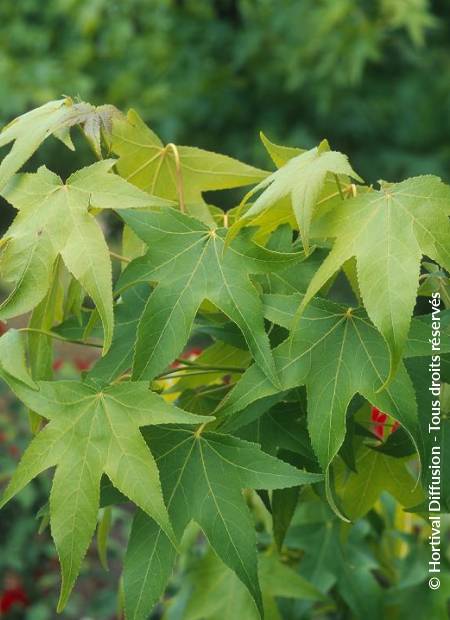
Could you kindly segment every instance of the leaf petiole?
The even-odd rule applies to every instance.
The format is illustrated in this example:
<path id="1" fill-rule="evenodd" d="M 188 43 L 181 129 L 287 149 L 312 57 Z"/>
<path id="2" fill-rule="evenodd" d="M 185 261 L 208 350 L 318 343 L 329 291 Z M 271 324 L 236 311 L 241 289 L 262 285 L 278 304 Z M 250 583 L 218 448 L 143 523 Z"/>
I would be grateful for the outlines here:
<path id="1" fill-rule="evenodd" d="M 16 330 L 22 332 L 36 333 L 44 335 L 50 337 L 54 339 L 73 344 L 75 344 L 94 347 L 98 348 L 102 348 L 103 346 L 102 344 L 73 339 L 69 339 L 62 336 L 54 332 L 35 328 L 26 327 Z"/>

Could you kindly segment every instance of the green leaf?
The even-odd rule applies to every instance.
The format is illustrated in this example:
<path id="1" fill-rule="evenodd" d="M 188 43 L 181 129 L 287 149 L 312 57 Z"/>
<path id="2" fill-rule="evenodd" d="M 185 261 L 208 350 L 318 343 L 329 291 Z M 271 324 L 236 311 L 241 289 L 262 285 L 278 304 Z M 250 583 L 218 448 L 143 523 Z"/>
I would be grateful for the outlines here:
<path id="1" fill-rule="evenodd" d="M 170 540 L 156 522 L 141 511 L 137 511 L 133 521 L 124 562 L 124 575 L 123 573 L 126 616 L 127 620 L 147 620 L 151 609 L 164 592 L 167 583 L 172 573 L 176 556 L 176 550 Z"/>
<path id="2" fill-rule="evenodd" d="M 26 356 L 23 338 L 18 331 L 10 328 L 0 339 L 0 370 L 12 378 L 22 382 L 33 389 L 37 388 L 37 385 L 30 376 L 26 364 Z"/>
<path id="3" fill-rule="evenodd" d="M 274 384 L 278 383 L 275 371 L 268 338 L 264 329 L 261 303 L 256 289 L 249 277 L 250 274 L 278 271 L 302 259 L 302 253 L 284 254 L 268 250 L 251 242 L 245 233 L 240 235 L 224 254 L 224 239 L 227 229 L 209 229 L 202 223 L 173 209 L 162 209 L 150 212 L 129 212 L 123 215 L 124 221 L 147 243 L 149 249 L 146 255 L 133 261 L 123 273 L 117 285 L 118 289 L 142 281 L 159 282 L 149 299 L 139 324 L 132 377 L 140 379 L 152 379 L 179 355 L 189 336 L 195 316 L 203 300 L 208 299 L 235 323 L 239 326 L 256 361 Z"/>
<path id="4" fill-rule="evenodd" d="M 339 496 L 346 515 L 353 520 L 357 519 L 365 515 L 373 506 L 383 491 L 389 492 L 403 507 L 407 508 L 418 505 L 424 498 L 423 491 L 407 467 L 408 459 L 402 458 L 394 458 L 381 453 L 375 449 L 365 446 L 361 446 L 356 455 L 356 472 L 347 470 L 342 466 L 336 477 L 336 490 Z"/>
<path id="5" fill-rule="evenodd" d="M 232 431 L 240 437 L 249 441 L 254 441 L 261 445 L 262 450 L 274 455 L 281 449 L 300 454 L 306 459 L 314 463 L 315 457 L 312 451 L 306 426 L 306 393 L 302 403 L 298 401 L 290 402 L 283 401 L 271 407 L 264 413 L 256 411 L 257 419 L 237 430 L 231 429 L 224 422 L 222 429 L 226 428 L 228 433 Z M 232 424 L 232 418 L 229 423 Z"/>
<path id="6" fill-rule="evenodd" d="M 97 528 L 97 545 L 99 557 L 102 566 L 105 570 L 109 570 L 107 554 L 107 549 L 108 537 L 110 532 L 112 520 L 111 507 L 107 506 L 100 511 L 98 527 Z"/>
<path id="7" fill-rule="evenodd" d="M 375 569 L 379 572 L 381 568 L 368 548 L 365 539 L 367 528 L 354 526 L 349 532 L 343 532 L 343 526 L 335 519 L 331 519 L 329 514 L 315 516 L 310 506 L 306 504 L 301 524 L 295 528 L 295 545 L 305 551 L 300 567 L 300 574 L 307 578 L 322 591 L 328 591 L 336 582 L 338 591 L 353 613 L 354 618 L 366 618 L 370 620 L 379 620 L 382 616 L 382 603 L 386 590 L 380 586 L 374 574 Z M 323 511 L 324 505 L 321 503 L 316 506 Z"/>
<path id="8" fill-rule="evenodd" d="M 50 524 L 62 568 L 62 584 L 58 610 L 62 609 L 67 601 L 96 526 L 100 499 L 100 481 L 103 473 L 107 474 L 114 486 L 159 523 L 170 538 L 174 536 L 162 495 L 157 466 L 139 430 L 141 426 L 165 423 L 196 424 L 206 419 L 185 412 L 167 403 L 160 397 L 149 391 L 146 383 L 124 383 L 107 387 L 100 392 L 85 384 L 73 381 L 38 382 L 39 389 L 34 391 L 5 376 L 19 398 L 30 408 L 50 421 L 30 443 L 2 497 L 0 508 L 4 505 L 41 472 L 56 465 L 50 497 Z"/>
<path id="9" fill-rule="evenodd" d="M 229 377 L 230 382 L 238 379 L 243 368 L 247 367 L 251 360 L 251 356 L 249 352 L 219 341 L 206 348 L 195 360 L 196 368 L 218 368 L 217 374 L 212 372 L 207 375 L 193 375 L 180 378 L 174 387 L 174 391 L 192 390 L 201 386 L 218 382 L 222 383 L 225 376 Z"/>
<path id="10" fill-rule="evenodd" d="M 273 536 L 278 550 L 281 551 L 285 538 L 297 506 L 300 493 L 299 487 L 294 487 L 287 489 L 273 490 L 271 503 L 273 524 Z"/>
<path id="11" fill-rule="evenodd" d="M 121 116 L 120 112 L 112 105 L 93 106 L 89 103 L 81 102 L 74 104 L 70 98 L 65 98 L 60 100 L 51 101 L 15 119 L 4 128 L 0 134 L 0 148 L 14 141 L 14 143 L 10 151 L 4 158 L 0 166 L 0 192 L 8 181 L 23 165 L 49 136 L 53 134 L 72 150 L 75 150 L 70 137 L 70 128 L 75 125 L 80 125 L 97 155 L 101 158 L 101 150 L 100 141 L 102 132 L 110 134 L 113 118 Z"/>
<path id="12" fill-rule="evenodd" d="M 386 344 L 363 310 L 355 310 L 324 300 L 314 299 L 298 322 L 290 338 L 273 350 L 275 363 L 282 386 L 285 390 L 301 385 L 306 385 L 308 401 L 308 428 L 312 446 L 322 468 L 325 472 L 341 446 L 345 436 L 346 425 L 345 421 L 347 408 L 354 395 L 359 393 L 375 406 L 398 420 L 418 444 L 418 427 L 417 410 L 413 387 L 406 371 L 402 365 L 390 386 L 382 392 L 377 391 L 381 378 L 389 365 Z M 220 417 L 235 415 L 253 402 L 276 393 L 275 389 L 255 365 L 248 369 L 234 389 L 227 395 L 218 411 Z M 288 327 L 301 296 L 265 295 L 267 318 Z"/>
<path id="13" fill-rule="evenodd" d="M 321 475 L 304 472 L 262 452 L 258 446 L 230 436 L 207 432 L 200 434 L 181 429 L 159 428 L 146 428 L 144 436 L 157 460 L 165 499 L 176 535 L 180 537 L 191 520 L 195 520 L 202 529 L 216 553 L 232 569 L 247 588 L 261 612 L 262 605 L 256 567 L 256 538 L 251 516 L 242 496 L 241 489 L 246 488 L 268 489 L 281 488 L 317 482 L 322 479 Z M 167 542 L 162 531 L 158 536 L 150 524 L 143 540 L 153 540 L 146 554 L 133 551 L 129 554 L 127 566 L 131 576 L 124 580 L 132 583 L 132 591 L 126 595 L 127 615 L 135 620 L 144 619 L 161 593 L 161 582 L 157 580 L 158 587 L 151 585 L 150 576 L 159 568 L 160 560 L 167 553 Z M 163 568 L 166 575 L 170 570 L 164 559 Z M 144 528 L 141 521 L 137 528 Z"/>
<path id="14" fill-rule="evenodd" d="M 51 331 L 53 325 L 61 320 L 62 316 L 62 309 L 64 293 L 60 275 L 60 266 L 57 260 L 56 262 L 49 291 L 41 302 L 34 310 L 30 318 L 29 327 L 36 330 Z M 43 334 L 30 332 L 28 335 L 28 342 L 31 374 L 34 379 L 39 380 L 47 380 L 51 379 L 53 374 L 52 369 L 53 354 L 52 341 L 50 337 Z"/>
<path id="15" fill-rule="evenodd" d="M 64 125 L 69 128 L 75 125 L 79 125 L 95 153 L 98 158 L 102 158 L 101 140 L 103 136 L 109 144 L 111 137 L 112 127 L 114 119 L 119 119 L 124 116 L 115 106 L 108 104 L 98 106 L 94 106 L 86 102 L 78 102 L 68 107 L 64 121 Z"/>
<path id="16" fill-rule="evenodd" d="M 318 224 L 317 234 L 336 238 L 332 250 L 313 278 L 300 308 L 300 313 L 317 292 L 350 257 L 356 256 L 359 287 L 369 317 L 389 344 L 391 363 L 386 381 L 392 379 L 400 363 L 401 355 L 406 342 L 417 291 L 421 257 L 422 253 L 437 261 L 444 269 L 450 270 L 450 247 L 448 241 L 450 234 L 450 189 L 434 176 L 422 176 L 409 179 L 399 184 L 382 185 L 381 191 L 373 191 L 343 202 L 323 218 L 322 226 Z"/>
<path id="17" fill-rule="evenodd" d="M 54 324 L 62 319 L 64 291 L 61 280 L 60 265 L 59 259 L 55 261 L 54 271 L 49 290 L 45 297 L 34 310 L 31 315 L 29 322 L 29 328 L 49 332 Z M 41 333 L 30 332 L 28 335 L 28 347 L 31 376 L 36 380 L 50 380 L 53 376 L 53 342 L 51 337 Z M 40 417 L 34 412 L 30 411 L 29 414 L 31 428 L 33 432 L 37 431 L 42 421 Z"/>
<path id="18" fill-rule="evenodd" d="M 113 128 L 112 151 L 119 156 L 117 168 L 121 176 L 132 183 L 154 195 L 171 200 L 180 200 L 180 184 L 182 184 L 181 193 L 184 197 L 185 205 L 192 215 L 200 216 L 210 226 L 214 221 L 203 200 L 202 192 L 210 190 L 220 190 L 248 185 L 261 180 L 267 173 L 229 157 L 193 147 L 169 145 L 164 145 L 159 138 L 142 120 L 135 111 L 129 110 L 127 118 L 115 122 Z"/>
<path id="19" fill-rule="evenodd" d="M 149 297 L 150 287 L 146 284 L 141 283 L 124 291 L 114 309 L 114 335 L 111 346 L 107 354 L 98 360 L 86 376 L 86 381 L 91 382 L 98 386 L 106 385 L 131 368 L 133 359 L 133 343 L 135 342 L 138 323 Z"/>
<path id="20" fill-rule="evenodd" d="M 279 169 L 263 180 L 246 195 L 245 202 L 259 190 L 264 190 L 243 217 L 248 220 L 268 209 L 285 197 L 290 197 L 305 251 L 309 253 L 310 226 L 316 204 L 323 189 L 327 175 L 331 173 L 338 175 L 346 175 L 358 180 L 363 181 L 352 169 L 346 156 L 339 152 L 322 149 L 321 145 L 290 159 Z"/>
<path id="21" fill-rule="evenodd" d="M 71 175 L 65 185 L 59 177 L 44 167 L 35 174 L 17 175 L 1 193 L 19 212 L 3 238 L 6 242 L 1 256 L 0 269 L 5 280 L 16 282 L 13 290 L 0 306 L 0 317 L 9 318 L 26 312 L 35 307 L 44 297 L 49 289 L 55 260 L 60 255 L 68 269 L 93 299 L 101 317 L 105 333 L 104 352 L 108 349 L 111 342 L 113 327 L 111 279 L 111 265 L 108 248 L 100 227 L 89 211 L 89 207 L 122 209 L 132 207 L 141 207 L 162 203 L 159 199 L 152 198 L 110 172 L 113 160 L 105 160 L 83 169 Z"/>
<path id="22" fill-rule="evenodd" d="M 239 617 L 248 620 L 258 620 L 259 614 L 254 603 L 248 592 L 239 581 L 233 572 L 226 567 L 215 554 L 210 551 L 206 556 L 192 566 L 183 580 L 183 589 L 179 596 L 183 596 L 183 590 L 189 589 L 188 601 L 183 617 L 187 620 L 234 620 Z M 259 560 L 259 575 L 263 592 L 264 614 L 265 620 L 282 620 L 275 598 L 281 598 L 320 601 L 326 600 L 325 596 L 310 583 L 289 567 L 285 565 L 274 555 L 260 555 Z"/>
<path id="23" fill-rule="evenodd" d="M 63 127 L 66 113 L 67 99 L 52 101 L 15 119 L 4 128 L 0 134 L 0 148 L 14 141 L 13 146 L 0 165 L 0 191 L 8 181 L 22 166 L 31 156 L 48 136 Z"/>
<path id="24" fill-rule="evenodd" d="M 269 140 L 265 134 L 261 130 L 260 134 L 260 138 L 263 144 L 270 156 L 275 165 L 279 168 L 285 164 L 291 159 L 305 152 L 305 150 L 300 148 L 292 147 L 288 147 L 273 143 Z"/>

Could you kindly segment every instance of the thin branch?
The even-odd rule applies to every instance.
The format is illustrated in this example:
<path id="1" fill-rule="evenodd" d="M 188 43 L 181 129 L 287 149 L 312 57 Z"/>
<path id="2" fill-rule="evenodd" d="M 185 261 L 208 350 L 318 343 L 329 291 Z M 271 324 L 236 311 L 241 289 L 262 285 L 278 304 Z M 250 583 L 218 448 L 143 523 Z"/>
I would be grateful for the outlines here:
<path id="1" fill-rule="evenodd" d="M 127 257 L 121 255 L 110 250 L 109 252 L 110 256 L 119 260 L 123 262 L 130 263 L 131 261 L 131 259 Z"/>
<path id="2" fill-rule="evenodd" d="M 89 346 L 98 348 L 102 348 L 103 346 L 102 344 L 79 340 L 66 338 L 56 333 L 51 331 L 43 330 L 36 328 L 25 327 L 18 330 L 20 332 L 25 332 L 41 334 L 54 339 L 73 344 L 76 344 L 85 346 Z"/>
<path id="3" fill-rule="evenodd" d="M 235 372 L 244 372 L 246 369 L 242 367 L 225 366 L 217 365 L 206 365 L 182 358 L 176 358 L 176 362 L 183 365 L 197 369 L 208 369 L 220 371 Z M 181 370 L 180 368 L 175 368 L 174 371 Z"/>
<path id="4" fill-rule="evenodd" d="M 224 368 L 213 368 L 201 370 L 194 369 L 190 370 L 186 369 L 186 372 L 182 372 L 184 369 L 177 368 L 161 374 L 156 377 L 157 380 L 175 378 L 179 378 L 192 376 L 199 375 L 212 374 L 216 374 L 222 372 L 236 372 L 243 373 L 247 369 L 239 369 L 233 368 L 232 370 Z M 180 373 L 181 370 L 181 374 L 176 374 L 177 372 Z"/>

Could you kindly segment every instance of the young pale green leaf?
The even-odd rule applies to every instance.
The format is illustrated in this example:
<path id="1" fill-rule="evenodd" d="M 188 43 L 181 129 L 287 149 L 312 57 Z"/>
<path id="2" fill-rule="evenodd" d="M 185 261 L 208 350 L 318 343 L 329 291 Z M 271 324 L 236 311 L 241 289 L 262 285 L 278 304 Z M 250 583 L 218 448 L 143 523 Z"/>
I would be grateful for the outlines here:
<path id="1" fill-rule="evenodd" d="M 157 465 L 139 430 L 142 426 L 165 423 L 195 424 L 203 422 L 205 418 L 185 412 L 165 402 L 161 397 L 149 391 L 146 383 L 124 383 L 107 387 L 100 392 L 85 384 L 73 381 L 38 382 L 39 390 L 32 390 L 5 374 L 4 376 L 23 403 L 50 421 L 30 443 L 2 497 L 0 508 L 45 469 L 56 466 L 50 497 L 50 524 L 61 564 L 62 581 L 59 610 L 63 608 L 70 594 L 96 526 L 100 499 L 100 481 L 103 473 L 107 474 L 114 486 L 156 521 L 168 536 L 174 541 L 174 536 L 162 495 Z"/>
<path id="2" fill-rule="evenodd" d="M 7 125 L 0 134 L 0 148 L 14 141 L 13 146 L 0 165 L 0 191 L 8 181 L 22 166 L 31 156 L 48 136 L 63 127 L 67 104 L 67 99 L 52 101 L 17 118 Z"/>
<path id="3" fill-rule="evenodd" d="M 0 148 L 14 141 L 13 146 L 0 165 L 0 192 L 8 181 L 23 165 L 49 136 L 53 134 L 58 138 L 69 148 L 75 150 L 70 138 L 70 128 L 79 124 L 97 155 L 101 157 L 101 133 L 110 134 L 112 125 L 112 119 L 122 115 L 113 105 L 104 105 L 96 107 L 84 102 L 75 103 L 69 98 L 59 100 L 51 101 L 15 119 L 4 128 L 0 134 Z"/>
<path id="4" fill-rule="evenodd" d="M 19 212 L 4 237 L 5 244 L 0 261 L 0 270 L 5 280 L 15 282 L 13 290 L 0 306 L 0 318 L 9 318 L 26 312 L 35 307 L 45 296 L 50 286 L 55 261 L 59 254 L 69 270 L 95 302 L 103 324 L 105 336 L 104 351 L 108 349 L 111 342 L 113 327 L 111 265 L 108 248 L 101 229 L 94 217 L 89 211 L 89 207 L 123 209 L 149 206 L 153 204 L 161 205 L 161 200 L 151 197 L 110 172 L 114 162 L 106 159 L 71 175 L 65 185 L 59 177 L 44 167 L 35 174 L 16 175 L 1 193 Z"/>
<path id="5" fill-rule="evenodd" d="M 206 535 L 212 547 L 225 564 L 233 570 L 248 590 L 261 612 L 262 605 L 256 566 L 256 539 L 251 516 L 242 496 L 241 489 L 246 488 L 269 489 L 290 487 L 320 481 L 323 476 L 302 471 L 261 451 L 258 446 L 227 435 L 207 432 L 200 434 L 181 429 L 159 428 L 154 427 L 143 430 L 144 436 L 157 461 L 166 503 L 176 535 L 180 537 L 191 519 L 198 523 Z M 155 584 L 151 585 L 151 577 L 162 565 L 165 576 L 170 573 L 169 563 L 174 559 L 171 551 L 167 557 L 168 543 L 163 532 L 158 533 L 150 522 L 147 529 L 141 517 L 135 528 L 144 532 L 143 539 L 152 541 L 146 554 L 137 551 L 138 531 L 132 535 L 134 545 L 127 558 L 125 583 L 132 589 L 126 595 L 127 617 L 137 620 L 144 620 L 162 591 L 163 586 L 158 575 Z"/>
<path id="6" fill-rule="evenodd" d="M 260 134 L 260 138 L 263 144 L 271 158 L 277 168 L 280 168 L 288 162 L 292 158 L 300 155 L 305 152 L 305 149 L 301 149 L 296 147 L 287 147 L 282 145 L 276 144 L 269 140 L 265 134 L 261 130 Z"/>
<path id="7" fill-rule="evenodd" d="M 290 197 L 293 210 L 299 227 L 300 233 L 305 251 L 309 253 L 309 245 L 310 227 L 314 209 L 324 186 L 328 174 L 345 175 L 357 180 L 362 181 L 349 164 L 347 157 L 341 153 L 324 149 L 321 145 L 288 160 L 283 166 L 259 183 L 245 196 L 244 203 L 259 190 L 264 190 L 247 212 L 243 216 L 244 220 L 250 219 L 268 209 L 285 197 Z"/>
<path id="8" fill-rule="evenodd" d="M 279 378 L 285 390 L 301 385 L 306 385 L 308 400 L 308 427 L 313 448 L 321 466 L 325 472 L 344 441 L 346 426 L 346 412 L 349 404 L 355 394 L 359 393 L 371 403 L 400 422 L 419 446 L 417 409 L 413 387 L 403 364 L 390 386 L 381 392 L 376 391 L 389 364 L 386 344 L 363 310 L 353 310 L 324 300 L 314 299 L 307 308 L 295 327 L 291 337 L 273 351 Z M 235 388 L 229 393 L 218 410 L 219 416 L 228 416 L 236 414 L 255 401 L 275 393 L 275 389 L 256 366 L 252 366 L 246 372 Z M 289 328 L 301 296 L 266 295 L 266 317 Z"/>
<path id="9" fill-rule="evenodd" d="M 423 176 L 409 179 L 401 183 L 382 186 L 381 191 L 373 191 L 340 203 L 332 212 L 327 213 L 317 231 L 320 235 L 335 238 L 332 250 L 312 279 L 300 309 L 300 314 L 312 298 L 349 258 L 356 256 L 359 287 L 364 305 L 371 320 L 380 331 L 388 344 L 391 358 L 390 368 L 380 384 L 392 379 L 400 363 L 402 352 L 405 345 L 416 299 L 422 254 L 427 255 L 446 269 L 450 271 L 450 246 L 448 241 L 450 234 L 450 188 L 434 176 Z"/>
<path id="10" fill-rule="evenodd" d="M 79 125 L 98 158 L 102 159 L 102 150 L 101 145 L 103 136 L 108 144 L 110 142 L 113 122 L 113 120 L 121 118 L 123 115 L 115 106 L 108 104 L 98 106 L 94 106 L 86 102 L 79 102 L 68 106 L 64 120 L 64 129 L 68 132 L 70 128 L 75 125 Z"/>
<path id="11" fill-rule="evenodd" d="M 268 340 L 264 327 L 261 304 L 258 292 L 248 276 L 254 274 L 280 271 L 304 258 L 302 253 L 282 253 L 271 251 L 255 244 L 248 239 L 247 231 L 238 236 L 229 249 L 223 253 L 226 229 L 209 229 L 201 222 L 172 209 L 162 209 L 149 212 L 130 211 L 122 216 L 128 225 L 145 241 L 149 248 L 146 255 L 135 260 L 124 271 L 117 285 L 118 290 L 140 281 L 159 282 L 148 301 L 138 327 L 133 373 L 134 379 L 152 379 L 178 356 L 188 339 L 195 316 L 203 300 L 208 299 L 214 304 L 240 328 L 257 363 L 275 385 L 278 383 Z"/>
<path id="12" fill-rule="evenodd" d="M 26 355 L 24 341 L 19 332 L 13 329 L 9 329 L 0 339 L 0 371 L 36 390 L 37 385 L 30 376 L 26 364 Z"/>
<path id="13" fill-rule="evenodd" d="M 184 200 L 187 210 L 212 225 L 213 219 L 206 206 L 202 197 L 202 192 L 210 190 L 220 190 L 248 185 L 261 180 L 267 173 L 227 156 L 187 146 L 164 145 L 158 137 L 142 120 L 135 111 L 129 110 L 127 118 L 113 122 L 112 151 L 119 156 L 117 167 L 122 177 L 154 195 L 171 200 Z"/>

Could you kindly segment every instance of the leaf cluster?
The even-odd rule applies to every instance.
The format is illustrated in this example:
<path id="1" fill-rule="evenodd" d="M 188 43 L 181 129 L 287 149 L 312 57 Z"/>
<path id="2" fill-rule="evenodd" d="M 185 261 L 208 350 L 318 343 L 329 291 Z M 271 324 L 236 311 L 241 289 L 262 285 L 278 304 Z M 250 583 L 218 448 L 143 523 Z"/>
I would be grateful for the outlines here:
<path id="1" fill-rule="evenodd" d="M 308 544 L 301 540 L 306 563 L 298 562 L 290 537 L 304 501 L 331 532 L 337 558 L 362 568 L 358 578 L 379 597 L 371 572 L 378 565 L 372 557 L 359 561 L 352 546 L 342 552 L 339 534 L 342 524 L 372 515 L 385 494 L 420 515 L 425 495 L 413 476 L 416 468 L 426 489 L 431 441 L 427 431 L 429 401 L 425 385 L 431 334 L 439 328 L 442 382 L 449 382 L 450 309 L 445 309 L 450 259 L 450 189 L 438 177 L 418 176 L 396 184 L 365 185 L 344 154 L 331 150 L 326 140 L 309 152 L 278 145 L 261 136 L 276 169 L 272 174 L 218 153 L 164 142 L 131 110 L 126 116 L 108 106 L 97 107 L 65 100 L 50 103 L 17 119 L 0 133 L 0 143 L 11 147 L 0 165 L 1 192 L 18 214 L 0 242 L 0 275 L 8 290 L 0 309 L 0 319 L 28 316 L 29 326 L 10 330 L 0 338 L 0 375 L 29 411 L 33 436 L 3 494 L 2 507 L 44 470 L 55 469 L 46 513 L 63 572 L 59 610 L 66 604 L 97 526 L 103 564 L 111 507 L 131 501 L 135 512 L 124 564 L 125 616 L 145 620 L 179 566 L 195 536 L 208 541 L 180 591 L 194 583 L 184 618 L 222 618 L 233 611 L 219 603 L 235 587 L 248 617 L 280 618 L 279 597 L 314 606 L 319 613 L 340 603 L 328 597 L 335 578 L 307 579 Z M 26 174 L 17 172 L 40 144 L 52 134 L 71 148 L 70 127 L 81 128 L 98 159 L 64 181 L 45 167 Z M 75 380 L 55 379 L 53 371 L 54 342 L 97 348 L 100 353 L 94 366 Z M 209 203 L 204 192 L 243 187 L 254 186 L 228 213 Z M 383 411 L 398 428 L 381 442 L 372 425 L 371 406 Z M 110 211 L 123 225 L 120 251 L 104 233 L 103 211 Z M 349 594 L 350 567 L 337 581 L 341 597 L 356 615 L 365 603 Z M 420 315 L 415 311 L 417 295 L 429 297 L 432 314 Z M 442 503 L 447 511 L 450 494 L 445 480 Z M 444 445 L 450 434 L 444 417 Z"/>

